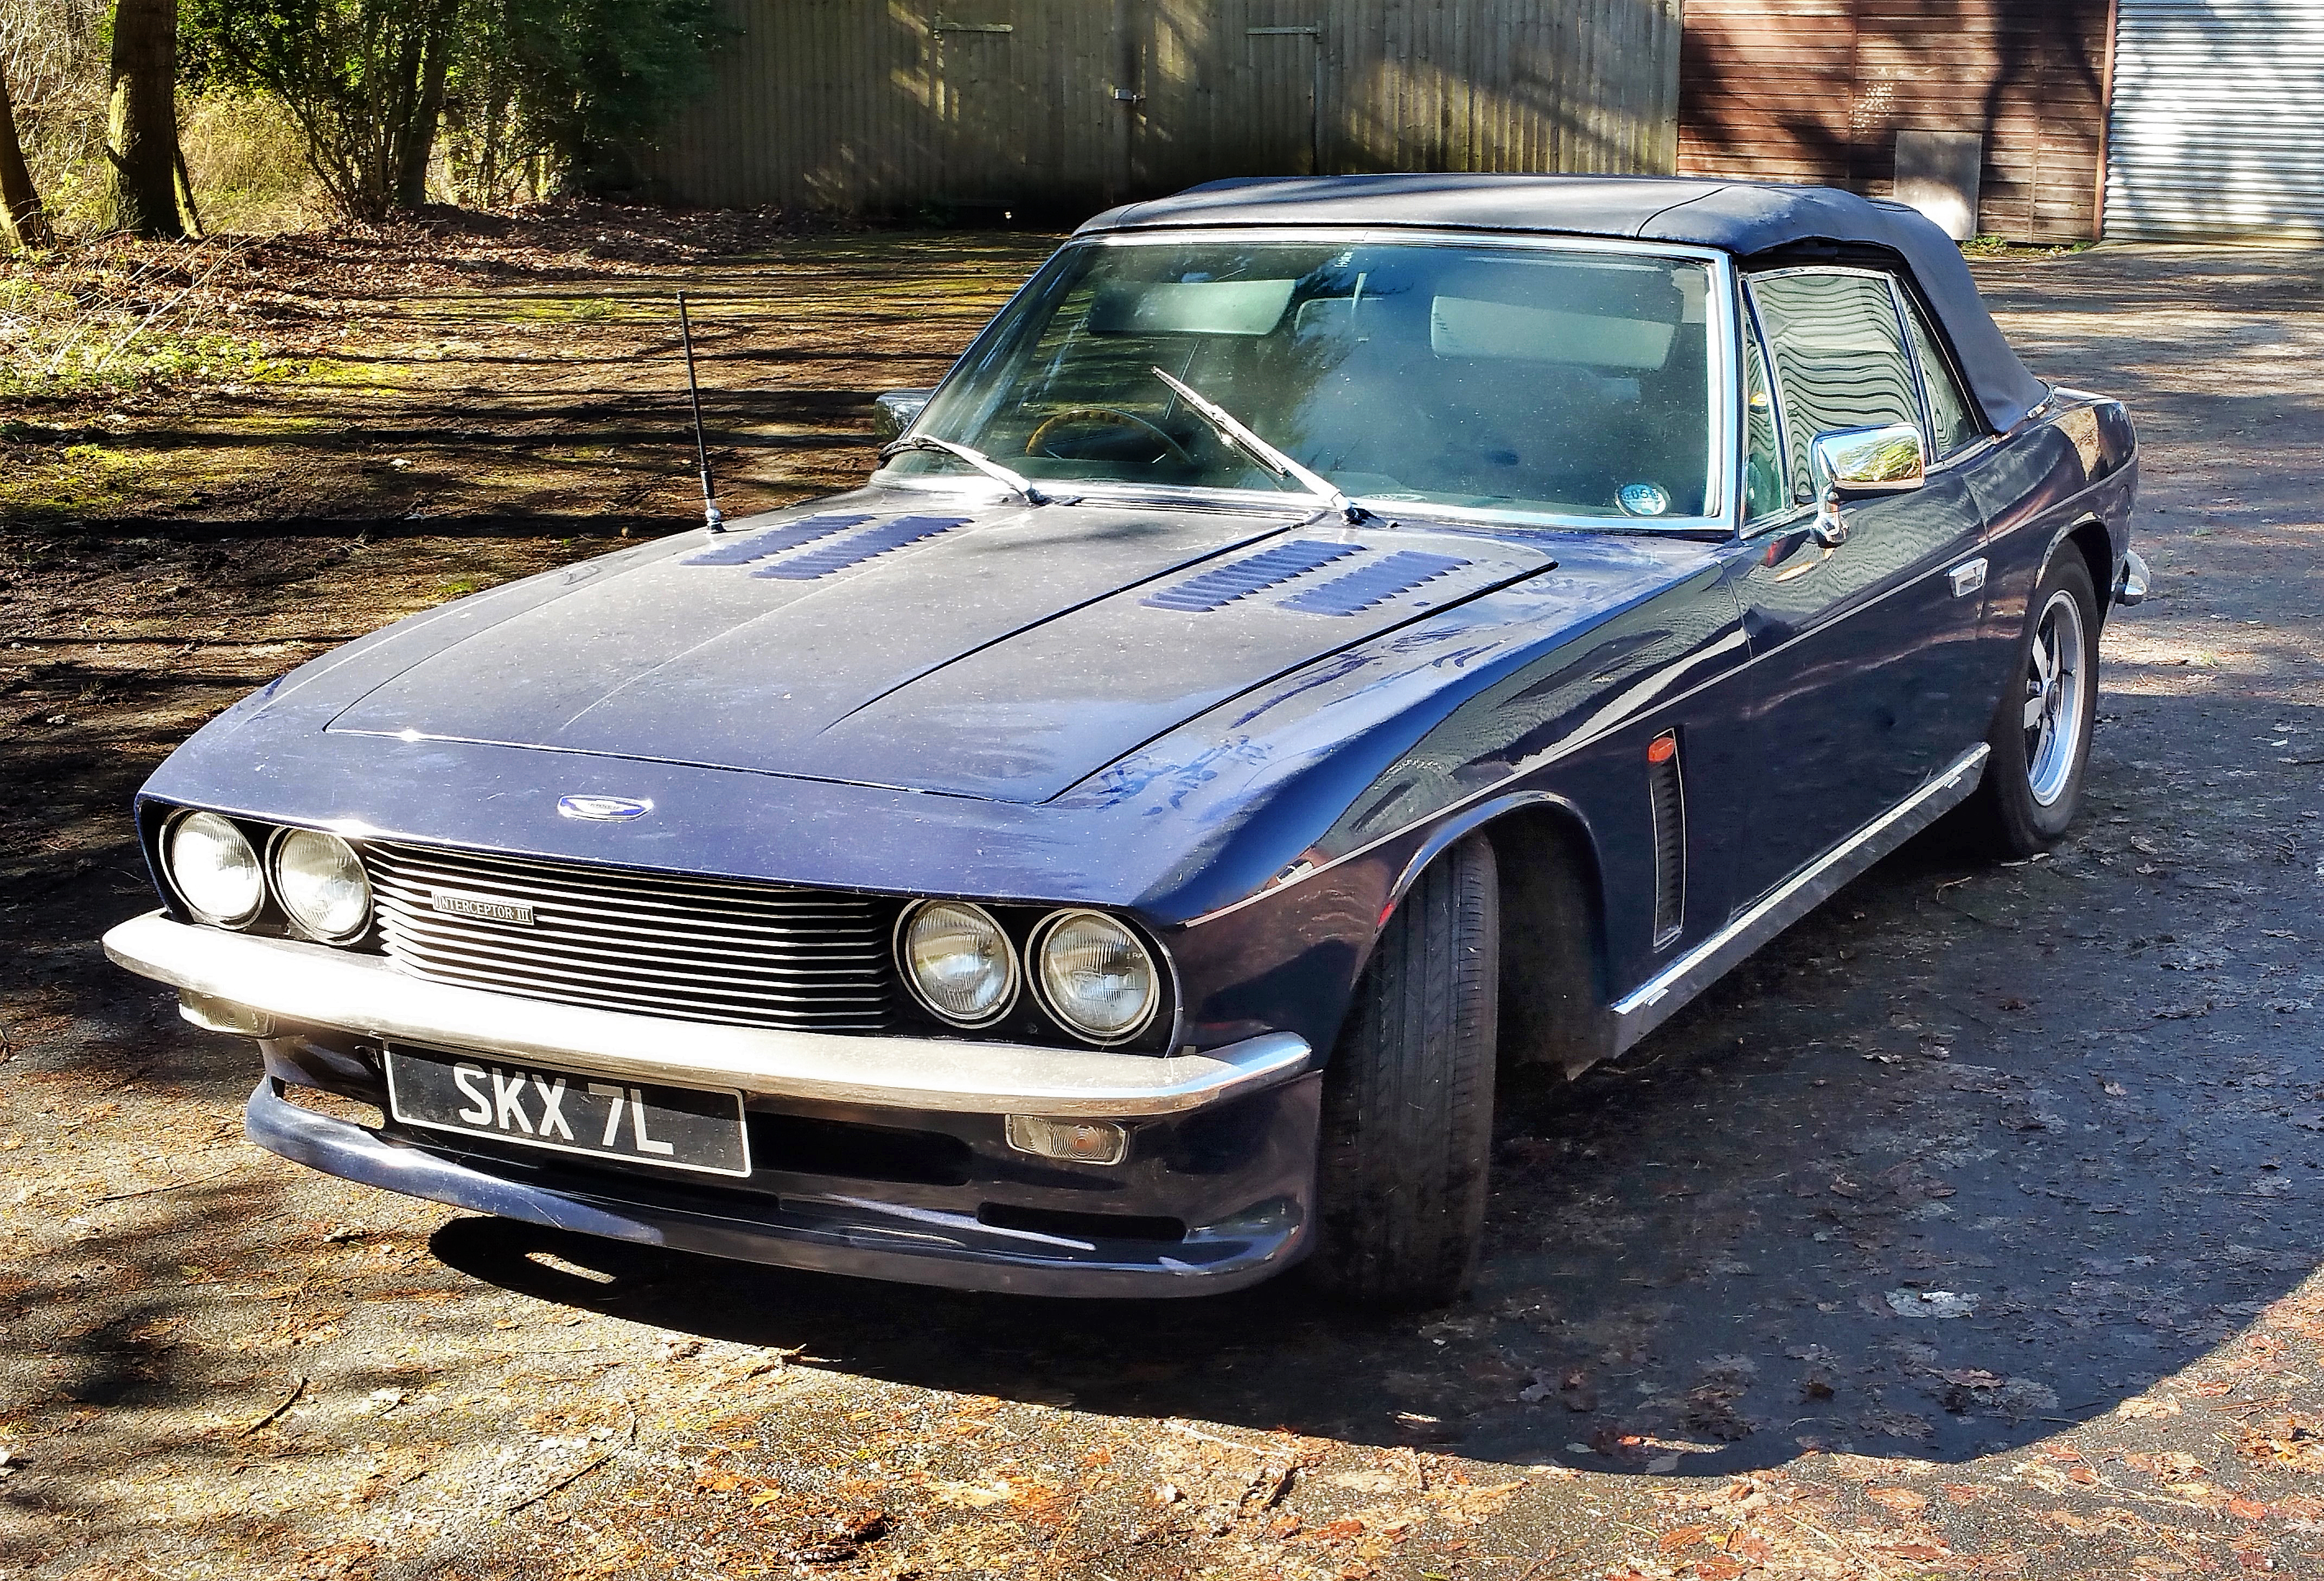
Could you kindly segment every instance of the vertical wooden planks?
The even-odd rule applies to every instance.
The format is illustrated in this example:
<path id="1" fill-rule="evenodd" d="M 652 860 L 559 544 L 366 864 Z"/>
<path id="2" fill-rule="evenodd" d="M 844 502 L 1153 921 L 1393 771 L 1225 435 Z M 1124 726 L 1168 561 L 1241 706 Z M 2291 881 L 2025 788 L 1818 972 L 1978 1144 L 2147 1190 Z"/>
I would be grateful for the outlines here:
<path id="1" fill-rule="evenodd" d="M 688 202 L 896 212 L 936 201 L 1070 208 L 1178 188 L 1217 176 L 1350 170 L 1668 171 L 1679 155 L 1680 0 L 724 0 L 738 34 L 715 62 L 711 88 L 677 116 L 648 159 L 650 172 L 672 197 Z M 1113 97 L 1117 86 L 1145 96 L 1126 105 Z"/>

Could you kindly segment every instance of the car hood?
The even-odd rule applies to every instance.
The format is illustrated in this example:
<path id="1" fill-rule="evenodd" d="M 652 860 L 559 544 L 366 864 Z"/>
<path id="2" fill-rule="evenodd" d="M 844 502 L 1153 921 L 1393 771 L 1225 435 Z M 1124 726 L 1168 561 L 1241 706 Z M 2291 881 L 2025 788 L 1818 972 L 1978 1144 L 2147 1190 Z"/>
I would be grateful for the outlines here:
<path id="1" fill-rule="evenodd" d="M 881 495 L 752 521 L 681 552 L 640 561 L 483 625 L 393 674 L 332 719 L 331 732 L 526 747 L 1026 802 L 1047 801 L 1155 737 L 1253 687 L 1405 624 L 1554 567 L 1548 547 L 1461 532 L 1308 521 L 1283 513 L 1083 505 L 973 505 Z"/>

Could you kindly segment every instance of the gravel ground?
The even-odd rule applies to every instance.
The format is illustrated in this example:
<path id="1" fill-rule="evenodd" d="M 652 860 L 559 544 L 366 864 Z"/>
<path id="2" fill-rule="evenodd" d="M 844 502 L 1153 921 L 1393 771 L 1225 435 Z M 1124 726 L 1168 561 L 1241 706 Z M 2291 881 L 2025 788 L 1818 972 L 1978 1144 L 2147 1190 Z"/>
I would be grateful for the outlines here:
<path id="1" fill-rule="evenodd" d="M 1863 878 L 1609 1071 L 1516 1087 L 1499 1123 L 1490 1250 L 1471 1302 L 1393 1323 L 1338 1316 L 1288 1286 L 1193 1303 L 1047 1304 L 854 1282 L 596 1243 L 362 1190 L 279 1162 L 238 1138 L 253 1055 L 180 1023 L 166 995 L 104 965 L 94 935 L 149 903 L 120 809 L 129 788 L 197 720 L 315 648 L 451 591 L 602 548 L 481 525 L 470 537 L 162 535 L 145 522 L 18 554 L 0 621 L 0 1577 L 720 1576 L 1553 1577 L 2324 1575 L 2324 636 L 2317 609 L 2324 259 L 2314 254 L 2104 248 L 1979 266 L 2005 326 L 2039 372 L 2127 399 L 2144 440 L 2140 541 L 2157 596 L 2111 623 L 2088 809 L 2053 855 L 2006 868 L 1981 864 L 1935 831 Z M 863 330 L 836 297 L 807 323 L 733 333 L 761 374 L 770 443 L 747 457 L 755 498 L 793 497 L 862 465 L 862 395 L 833 371 Z M 805 242 L 752 270 L 813 294 Z M 1038 246 L 977 244 L 996 294 Z M 195 631 L 152 590 L 181 577 L 207 601 Z M 929 254 L 916 241 L 894 256 L 888 309 Z M 907 357 L 874 369 L 866 388 L 926 374 Z M 597 374 L 618 395 L 623 344 L 607 343 Z M 682 510 L 682 467 L 648 502 Z"/>

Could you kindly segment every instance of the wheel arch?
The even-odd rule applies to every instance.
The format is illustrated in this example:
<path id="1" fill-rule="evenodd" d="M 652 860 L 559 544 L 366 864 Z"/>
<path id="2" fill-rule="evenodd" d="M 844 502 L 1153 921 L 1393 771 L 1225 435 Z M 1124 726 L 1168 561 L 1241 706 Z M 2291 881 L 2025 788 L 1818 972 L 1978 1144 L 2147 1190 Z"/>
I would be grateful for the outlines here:
<path id="1" fill-rule="evenodd" d="M 1472 835 L 1482 835 L 1493 847 L 1500 896 L 1500 1058 L 1502 1065 L 1554 1064 L 1571 1077 L 1615 1053 L 1607 933 L 1608 905 L 1596 837 L 1585 812 L 1569 799 L 1551 791 L 1526 791 L 1490 799 L 1443 821 L 1411 855 L 1390 890 L 1379 920 L 1383 928 L 1424 871 L 1448 849 Z"/>
<path id="2" fill-rule="evenodd" d="M 2101 627 L 2112 606 L 2115 578 L 2115 553 L 2112 537 L 2106 524 L 2096 514 L 2086 514 L 2065 532 L 2061 544 L 2052 550 L 2070 545 L 2081 555 L 2089 571 L 2097 603 L 2097 617 Z"/>

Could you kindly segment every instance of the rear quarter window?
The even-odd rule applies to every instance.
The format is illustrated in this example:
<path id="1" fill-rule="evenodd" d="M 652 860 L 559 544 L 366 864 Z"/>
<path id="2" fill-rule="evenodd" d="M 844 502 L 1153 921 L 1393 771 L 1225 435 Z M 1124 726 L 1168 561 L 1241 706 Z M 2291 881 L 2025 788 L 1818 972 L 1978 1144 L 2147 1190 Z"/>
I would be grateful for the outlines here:
<path id="1" fill-rule="evenodd" d="M 1962 389 L 1918 305 L 1906 297 L 1906 319 L 1928 401 L 1930 454 L 1941 458 L 1974 441 L 1982 433 Z"/>

